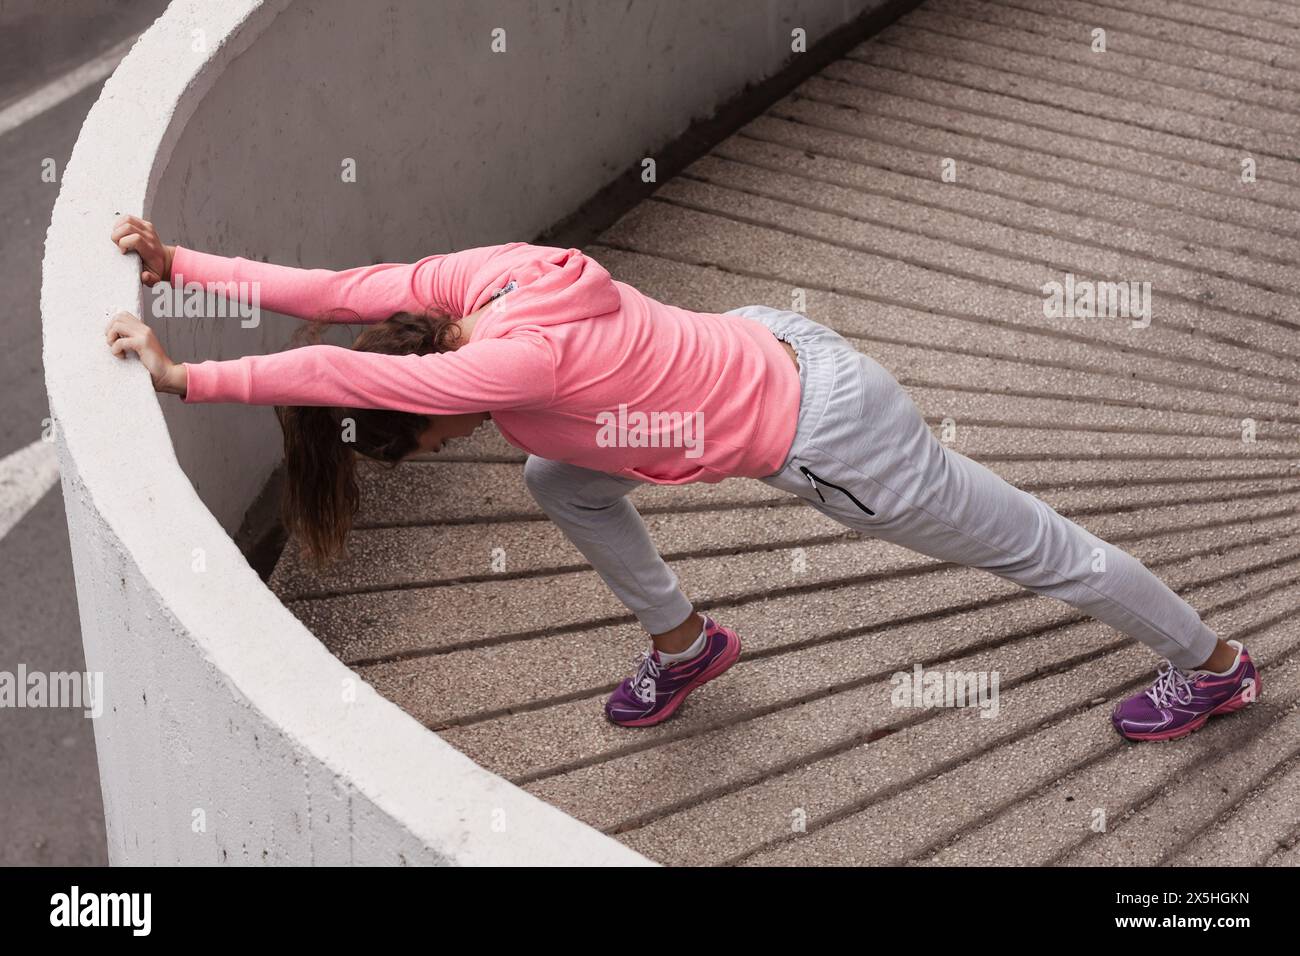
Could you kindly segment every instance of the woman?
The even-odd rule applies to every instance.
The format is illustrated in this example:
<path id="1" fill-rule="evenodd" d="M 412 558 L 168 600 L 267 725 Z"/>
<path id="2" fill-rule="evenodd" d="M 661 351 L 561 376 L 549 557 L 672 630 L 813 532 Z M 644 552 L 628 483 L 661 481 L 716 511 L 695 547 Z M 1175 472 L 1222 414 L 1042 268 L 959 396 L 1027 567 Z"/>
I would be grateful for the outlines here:
<path id="1" fill-rule="evenodd" d="M 143 282 L 256 283 L 262 305 L 278 313 L 371 323 L 350 348 L 316 344 L 267 356 L 174 365 L 146 325 L 126 313 L 113 318 L 105 333 L 114 354 L 137 353 L 159 389 L 186 401 L 280 405 L 286 452 L 286 524 L 316 560 L 328 560 L 340 551 L 357 505 L 354 452 L 391 463 L 471 432 L 491 416 L 505 439 L 528 453 L 523 478 L 534 497 L 648 631 L 653 645 L 606 703 L 608 719 L 626 726 L 655 725 L 671 715 L 691 690 L 724 672 L 740 655 L 739 637 L 692 607 L 625 494 L 642 482 L 673 484 L 748 476 L 799 497 L 845 526 L 942 560 L 991 571 L 1038 593 L 1054 596 L 1141 641 L 1165 658 L 1153 686 L 1118 704 L 1111 717 L 1118 732 L 1134 740 L 1171 739 L 1193 732 L 1212 715 L 1238 710 L 1259 695 L 1258 674 L 1242 644 L 1220 640 L 1188 605 L 1136 560 L 935 439 L 914 404 L 888 372 L 833 331 L 799 314 L 752 305 L 722 314 L 696 313 L 660 303 L 619 281 L 578 250 L 513 243 L 337 272 L 288 268 L 163 245 L 151 224 L 129 215 L 116 222 L 111 236 L 121 251 L 140 254 Z"/>

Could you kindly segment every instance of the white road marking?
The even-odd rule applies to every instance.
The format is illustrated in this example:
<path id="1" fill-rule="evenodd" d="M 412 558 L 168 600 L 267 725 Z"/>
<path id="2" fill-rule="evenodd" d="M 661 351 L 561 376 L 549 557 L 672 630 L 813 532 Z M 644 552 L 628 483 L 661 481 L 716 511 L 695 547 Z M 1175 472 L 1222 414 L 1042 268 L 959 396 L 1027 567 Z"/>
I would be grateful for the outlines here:
<path id="1" fill-rule="evenodd" d="M 58 479 L 57 459 L 53 443 L 38 440 L 0 460 L 0 540 L 7 535 Z M 139 37 L 132 35 L 98 56 L 74 68 L 0 110 L 0 137 L 107 78 Z"/>
<path id="2" fill-rule="evenodd" d="M 9 105 L 0 111 L 0 137 L 108 77 L 139 37 L 132 35 L 100 55 L 72 69 Z"/>
<path id="3" fill-rule="evenodd" d="M 0 540 L 7 535 L 58 479 L 57 459 L 54 443 L 38 440 L 0 460 Z"/>

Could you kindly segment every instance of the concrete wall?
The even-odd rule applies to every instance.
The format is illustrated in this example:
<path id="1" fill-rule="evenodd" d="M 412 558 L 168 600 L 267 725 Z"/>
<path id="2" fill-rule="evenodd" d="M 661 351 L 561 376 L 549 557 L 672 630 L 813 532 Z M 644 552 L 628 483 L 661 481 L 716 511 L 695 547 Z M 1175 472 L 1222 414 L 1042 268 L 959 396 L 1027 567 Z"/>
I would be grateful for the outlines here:
<path id="1" fill-rule="evenodd" d="M 153 393 L 138 363 L 113 361 L 103 344 L 102 326 L 120 308 L 149 315 L 132 259 L 113 254 L 106 233 L 118 212 L 135 212 L 153 220 L 167 240 L 229 255 L 336 268 L 531 237 L 735 92 L 781 67 L 794 24 L 807 28 L 810 42 L 875 2 L 830 0 L 538 4 L 405 1 L 378 6 L 333 0 L 174 2 L 107 83 L 68 164 L 47 241 L 42 302 L 47 380 L 59 447 L 88 669 L 105 672 L 107 704 L 95 730 L 113 862 L 642 863 L 643 858 L 478 767 L 361 683 L 286 611 L 253 573 L 229 538 L 278 458 L 279 432 L 270 409 L 191 407 Z M 234 321 L 162 319 L 153 323 L 176 359 L 225 358 L 282 347 L 288 321 L 271 317 L 252 330 Z M 491 30 L 504 27 L 507 53 L 491 53 Z M 355 159 L 358 182 L 343 183 L 340 164 Z"/>

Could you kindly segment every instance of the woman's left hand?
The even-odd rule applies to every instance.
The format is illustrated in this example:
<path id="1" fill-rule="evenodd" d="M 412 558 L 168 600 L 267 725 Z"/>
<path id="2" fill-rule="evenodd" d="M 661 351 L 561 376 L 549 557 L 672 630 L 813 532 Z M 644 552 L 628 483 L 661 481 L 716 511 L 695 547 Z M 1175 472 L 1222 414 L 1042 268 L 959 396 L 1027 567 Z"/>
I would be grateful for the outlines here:
<path id="1" fill-rule="evenodd" d="M 155 391 L 186 396 L 187 376 L 185 367 L 172 362 L 162 347 L 153 330 L 136 316 L 126 312 L 119 312 L 109 323 L 105 331 L 107 341 L 113 353 L 121 358 L 125 358 L 127 352 L 134 352 L 150 373 Z"/>

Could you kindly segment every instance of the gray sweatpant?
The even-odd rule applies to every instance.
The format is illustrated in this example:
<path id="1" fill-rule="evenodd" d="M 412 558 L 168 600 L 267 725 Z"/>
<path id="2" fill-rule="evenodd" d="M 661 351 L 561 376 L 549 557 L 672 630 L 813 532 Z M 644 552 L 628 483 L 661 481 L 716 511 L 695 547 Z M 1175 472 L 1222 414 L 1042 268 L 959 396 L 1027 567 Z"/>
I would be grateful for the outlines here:
<path id="1" fill-rule="evenodd" d="M 1189 606 L 1135 558 L 1065 518 L 1037 498 L 1010 485 L 983 466 L 943 445 L 933 434 L 909 396 L 885 369 L 830 329 L 802 315 L 755 305 L 730 312 L 762 323 L 797 350 L 802 395 L 795 438 L 783 467 L 760 481 L 797 496 L 845 526 L 938 559 L 993 572 L 1035 592 L 1058 598 L 1144 643 L 1180 668 L 1195 668 L 1211 656 L 1218 638 Z M 664 633 L 682 623 L 694 609 L 658 552 L 635 508 L 625 495 L 641 481 L 530 456 L 523 472 L 531 494 L 650 634 Z"/>

